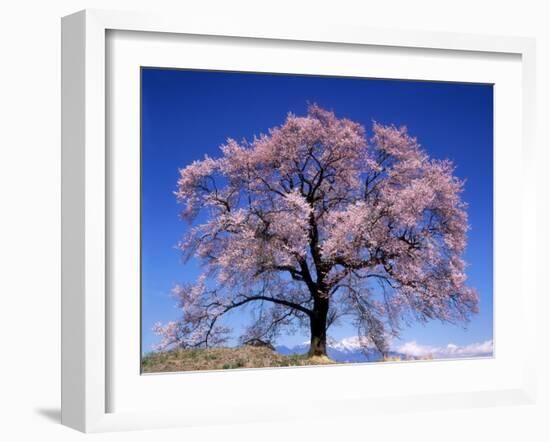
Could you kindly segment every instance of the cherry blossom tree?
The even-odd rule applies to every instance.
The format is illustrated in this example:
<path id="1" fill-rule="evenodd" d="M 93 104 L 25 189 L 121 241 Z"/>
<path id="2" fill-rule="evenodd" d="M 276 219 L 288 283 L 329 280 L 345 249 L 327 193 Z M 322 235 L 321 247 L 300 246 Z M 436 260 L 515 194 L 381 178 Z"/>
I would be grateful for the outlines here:
<path id="1" fill-rule="evenodd" d="M 362 342 L 373 344 L 383 353 L 388 350 L 388 340 L 410 322 L 437 319 L 447 322 L 465 322 L 478 308 L 478 294 L 466 285 L 465 263 L 461 257 L 466 246 L 467 220 L 466 205 L 461 199 L 463 183 L 453 175 L 453 165 L 450 161 L 431 159 L 406 129 L 374 123 L 370 138 L 362 125 L 313 105 L 306 116 L 287 115 L 285 123 L 250 141 L 227 140 L 218 158 L 205 157 L 180 170 L 176 196 L 183 206 L 182 217 L 192 224 L 179 246 L 186 259 L 197 258 L 205 270 L 195 284 L 178 286 L 173 290 L 183 314 L 180 320 L 155 326 L 155 332 L 163 338 L 158 348 L 212 346 L 223 345 L 232 333 L 220 319 L 234 309 L 250 307 L 251 323 L 241 338 L 242 342 L 252 339 L 273 340 L 284 330 L 291 332 L 303 326 L 310 332 L 309 356 L 326 355 L 327 329 L 335 322 L 346 321 L 356 327 Z"/>

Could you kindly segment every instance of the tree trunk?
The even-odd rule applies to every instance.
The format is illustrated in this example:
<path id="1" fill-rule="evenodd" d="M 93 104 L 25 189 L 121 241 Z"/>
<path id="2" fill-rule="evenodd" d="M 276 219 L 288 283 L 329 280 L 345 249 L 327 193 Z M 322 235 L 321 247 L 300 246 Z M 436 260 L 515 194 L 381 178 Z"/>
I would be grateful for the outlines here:
<path id="1" fill-rule="evenodd" d="M 310 348 L 308 354 L 310 356 L 327 356 L 326 347 L 326 337 L 327 319 L 329 302 L 328 299 L 320 298 L 315 298 L 313 312 L 310 318 L 311 335 Z"/>

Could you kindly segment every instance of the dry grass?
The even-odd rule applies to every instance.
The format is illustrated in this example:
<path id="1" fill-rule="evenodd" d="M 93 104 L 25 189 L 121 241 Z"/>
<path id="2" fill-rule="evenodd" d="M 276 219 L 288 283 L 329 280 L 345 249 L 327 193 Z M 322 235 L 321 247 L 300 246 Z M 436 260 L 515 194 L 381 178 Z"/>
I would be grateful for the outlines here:
<path id="1" fill-rule="evenodd" d="M 245 346 L 235 348 L 219 348 L 174 350 L 166 352 L 151 353 L 142 359 L 142 372 L 147 373 L 172 372 L 179 371 L 213 370 L 243 368 L 281 367 L 334 364 L 334 361 L 327 357 L 314 357 L 310 358 L 306 355 L 293 355 L 287 356 L 278 354 L 266 347 Z"/>

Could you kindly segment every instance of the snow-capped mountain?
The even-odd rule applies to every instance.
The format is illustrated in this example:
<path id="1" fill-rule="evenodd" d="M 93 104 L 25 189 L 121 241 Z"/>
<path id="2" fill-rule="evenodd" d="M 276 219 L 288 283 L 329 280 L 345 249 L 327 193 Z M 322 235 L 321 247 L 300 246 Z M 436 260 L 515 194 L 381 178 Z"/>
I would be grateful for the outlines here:
<path id="1" fill-rule="evenodd" d="M 460 346 L 451 343 L 446 346 L 441 347 L 424 345 L 419 344 L 414 341 L 410 341 L 394 347 L 387 356 L 391 358 L 396 358 L 404 360 L 411 359 L 442 359 L 472 357 L 490 357 L 493 353 L 493 340 L 487 340 L 487 341 Z M 357 336 L 351 336 L 338 341 L 334 340 L 329 340 L 327 344 L 327 352 L 329 357 L 338 362 L 374 362 L 382 359 L 382 354 L 377 350 L 367 343 L 366 349 L 360 344 L 365 343 L 364 339 Z M 309 348 L 309 343 L 306 342 L 292 347 L 282 346 L 276 346 L 276 351 L 284 355 L 297 354 L 303 354 L 307 352 Z"/>
<path id="2" fill-rule="evenodd" d="M 331 340 L 327 343 L 327 353 L 330 358 L 338 362 L 372 362 L 380 360 L 383 355 L 369 344 L 366 349 L 362 347 L 359 337 L 354 336 L 343 339 L 339 341 Z M 305 354 L 309 349 L 309 342 L 305 342 L 294 347 L 280 346 L 276 347 L 277 352 L 285 355 L 296 354 Z M 390 356 L 399 356 L 391 351 Z"/>

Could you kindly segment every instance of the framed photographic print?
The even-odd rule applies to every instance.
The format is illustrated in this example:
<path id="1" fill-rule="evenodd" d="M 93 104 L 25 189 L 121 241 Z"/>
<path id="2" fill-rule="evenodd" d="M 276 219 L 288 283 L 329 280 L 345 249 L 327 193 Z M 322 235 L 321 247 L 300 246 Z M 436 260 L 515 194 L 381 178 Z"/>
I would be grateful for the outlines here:
<path id="1" fill-rule="evenodd" d="M 534 180 L 529 174 L 533 145 L 534 43 L 530 39 L 334 28 L 261 27 L 246 23 L 219 24 L 103 11 L 84 11 L 63 19 L 63 423 L 83 431 L 197 425 L 333 415 L 363 415 L 375 410 L 413 410 L 418 406 L 438 408 L 524 403 L 533 401 L 535 288 L 525 256 L 534 248 Z M 511 230 L 522 240 L 511 243 L 506 239 Z M 521 212 L 506 203 L 511 198 L 520 203 Z M 523 187 L 508 177 L 522 175 Z M 288 403 L 288 390 L 301 392 Z"/>
<path id="2" fill-rule="evenodd" d="M 493 356 L 492 230 L 493 224 L 493 85 L 261 73 L 141 68 L 141 219 L 142 373 L 342 363 Z"/>

